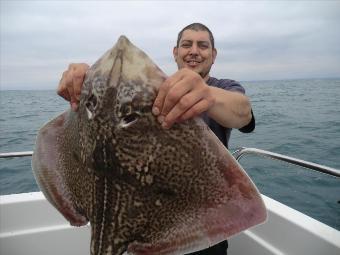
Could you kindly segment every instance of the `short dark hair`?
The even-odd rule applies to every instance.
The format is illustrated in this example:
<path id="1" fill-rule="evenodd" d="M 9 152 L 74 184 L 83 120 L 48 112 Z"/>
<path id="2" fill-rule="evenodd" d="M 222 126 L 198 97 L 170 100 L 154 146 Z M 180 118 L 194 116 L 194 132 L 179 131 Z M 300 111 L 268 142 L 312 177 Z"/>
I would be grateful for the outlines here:
<path id="1" fill-rule="evenodd" d="M 182 29 L 179 33 L 177 38 L 177 42 L 176 47 L 179 47 L 179 43 L 182 37 L 183 32 L 186 30 L 203 31 L 207 31 L 209 34 L 210 41 L 213 49 L 215 48 L 214 43 L 214 38 L 212 33 L 208 27 L 201 23 L 193 23 L 189 25 L 188 25 Z"/>

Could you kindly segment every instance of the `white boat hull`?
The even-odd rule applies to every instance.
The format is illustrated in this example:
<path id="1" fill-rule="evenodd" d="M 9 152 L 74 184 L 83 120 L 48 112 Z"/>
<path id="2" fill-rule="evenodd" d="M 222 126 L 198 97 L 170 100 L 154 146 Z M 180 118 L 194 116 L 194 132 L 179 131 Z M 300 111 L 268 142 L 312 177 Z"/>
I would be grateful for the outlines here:
<path id="1" fill-rule="evenodd" d="M 90 253 L 90 226 L 71 227 L 67 221 L 49 204 L 40 192 L 0 196 L 0 255 L 37 255 L 41 254 L 56 255 L 74 255 L 79 254 L 84 255 Z M 268 209 L 268 218 L 267 222 L 247 230 L 229 239 L 228 255 L 244 255 L 248 254 L 257 255 L 305 254 L 326 255 L 340 255 L 340 231 L 332 228 L 293 209 L 263 195 L 264 201 Z"/>

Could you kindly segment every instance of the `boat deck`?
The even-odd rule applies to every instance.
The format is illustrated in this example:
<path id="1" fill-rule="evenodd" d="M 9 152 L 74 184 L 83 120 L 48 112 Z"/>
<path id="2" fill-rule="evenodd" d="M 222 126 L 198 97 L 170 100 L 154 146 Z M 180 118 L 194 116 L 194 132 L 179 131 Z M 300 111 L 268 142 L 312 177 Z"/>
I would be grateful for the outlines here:
<path id="1" fill-rule="evenodd" d="M 47 254 L 52 255 L 90 254 L 90 226 L 80 227 L 71 227 L 58 211 L 51 206 L 40 192 L 0 196 L 0 255 L 32 255 Z M 268 219 L 266 223 L 256 226 L 230 238 L 229 243 L 228 255 L 243 255 L 247 254 L 258 255 L 270 255 L 295 254 L 336 255 L 340 254 L 340 232 L 318 221 L 268 197 L 262 196 L 268 210 Z"/>

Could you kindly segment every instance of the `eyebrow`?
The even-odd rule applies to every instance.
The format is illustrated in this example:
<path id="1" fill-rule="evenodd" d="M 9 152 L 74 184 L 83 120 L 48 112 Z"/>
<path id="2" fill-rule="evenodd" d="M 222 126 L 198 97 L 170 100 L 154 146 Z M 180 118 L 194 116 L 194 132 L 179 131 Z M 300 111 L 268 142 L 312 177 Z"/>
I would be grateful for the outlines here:
<path id="1" fill-rule="evenodd" d="M 200 45 L 204 44 L 208 44 L 210 47 L 211 45 L 209 41 L 198 41 L 197 43 Z M 193 43 L 193 41 L 191 40 L 183 40 L 183 42 L 182 40 L 180 44 L 185 43 Z"/>

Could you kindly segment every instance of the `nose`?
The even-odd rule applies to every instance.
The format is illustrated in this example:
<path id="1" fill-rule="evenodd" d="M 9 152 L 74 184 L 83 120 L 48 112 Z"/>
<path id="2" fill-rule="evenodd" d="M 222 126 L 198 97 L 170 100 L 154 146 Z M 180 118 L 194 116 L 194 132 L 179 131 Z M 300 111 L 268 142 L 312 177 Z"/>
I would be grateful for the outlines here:
<path id="1" fill-rule="evenodd" d="M 198 55 L 199 52 L 198 51 L 199 49 L 197 44 L 195 43 L 193 43 L 190 49 L 189 54 L 192 55 Z"/>

